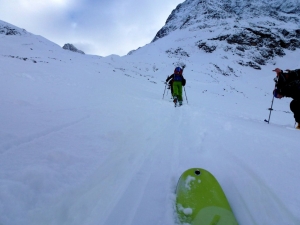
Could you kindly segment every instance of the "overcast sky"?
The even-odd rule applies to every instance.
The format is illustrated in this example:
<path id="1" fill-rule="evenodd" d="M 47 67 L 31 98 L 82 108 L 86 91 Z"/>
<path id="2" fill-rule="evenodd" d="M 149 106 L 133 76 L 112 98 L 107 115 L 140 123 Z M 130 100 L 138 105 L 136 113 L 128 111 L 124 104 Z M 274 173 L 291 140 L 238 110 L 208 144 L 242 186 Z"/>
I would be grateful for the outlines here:
<path id="1" fill-rule="evenodd" d="M 180 3 L 184 2 L 184 0 L 0 0 L 0 20 L 7 22 L 24 29 L 34 34 L 42 36 L 62 46 L 66 43 L 71 43 L 87 54 L 92 54 L 106 56 L 111 54 L 126 55 L 129 51 L 145 45 L 152 41 L 158 30 L 165 24 L 166 20 L 172 11 Z"/>

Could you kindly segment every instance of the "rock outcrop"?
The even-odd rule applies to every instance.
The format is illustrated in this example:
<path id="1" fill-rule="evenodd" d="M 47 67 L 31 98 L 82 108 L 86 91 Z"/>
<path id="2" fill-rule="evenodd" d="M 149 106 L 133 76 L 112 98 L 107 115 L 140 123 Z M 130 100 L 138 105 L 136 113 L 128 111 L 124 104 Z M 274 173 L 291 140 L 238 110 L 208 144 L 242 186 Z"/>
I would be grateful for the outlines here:
<path id="1" fill-rule="evenodd" d="M 82 54 L 86 54 L 84 52 L 78 49 L 72 44 L 67 43 L 67 45 L 66 43 L 63 47 L 63 49 L 72 51 L 73 52 L 79 53 Z"/>

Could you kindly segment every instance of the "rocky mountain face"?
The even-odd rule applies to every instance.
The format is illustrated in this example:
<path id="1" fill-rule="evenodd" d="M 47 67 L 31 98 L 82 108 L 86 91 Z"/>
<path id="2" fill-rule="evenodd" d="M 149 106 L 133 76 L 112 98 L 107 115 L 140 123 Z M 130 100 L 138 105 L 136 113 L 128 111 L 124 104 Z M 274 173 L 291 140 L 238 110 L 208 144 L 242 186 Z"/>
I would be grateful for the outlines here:
<path id="1" fill-rule="evenodd" d="M 86 54 L 84 52 L 78 49 L 72 44 L 67 43 L 67 45 L 66 43 L 63 47 L 63 49 L 73 51 L 71 52 L 76 52 L 82 54 Z"/>
<path id="2" fill-rule="evenodd" d="M 5 22 L 1 21 L 0 26 L 0 34 L 5 35 L 18 35 L 27 34 L 26 30 L 25 29 L 21 29 L 14 26 Z"/>
<path id="3" fill-rule="evenodd" d="M 234 54 L 240 57 L 237 63 L 244 66 L 249 66 L 255 69 L 261 69 L 261 66 L 271 62 L 274 57 L 281 57 L 285 55 L 288 50 L 293 51 L 300 48 L 300 0 L 187 0 L 176 7 L 168 18 L 165 25 L 157 33 L 152 42 L 154 42 L 167 36 L 174 31 L 182 30 L 186 30 L 190 32 L 190 36 L 195 36 L 200 37 L 194 44 L 196 48 L 207 53 L 212 53 L 217 50 L 221 49 L 225 52 Z M 189 53 L 182 50 L 179 50 L 188 57 Z M 204 35 L 201 39 L 202 34 L 210 34 Z"/>

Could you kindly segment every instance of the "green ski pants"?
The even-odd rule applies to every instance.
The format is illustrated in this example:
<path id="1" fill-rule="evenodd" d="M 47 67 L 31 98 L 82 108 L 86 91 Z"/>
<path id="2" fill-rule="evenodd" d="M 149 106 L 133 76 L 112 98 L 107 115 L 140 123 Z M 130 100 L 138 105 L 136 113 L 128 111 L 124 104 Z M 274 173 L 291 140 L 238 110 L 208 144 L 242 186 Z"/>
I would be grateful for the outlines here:
<path id="1" fill-rule="evenodd" d="M 177 97 L 178 101 L 182 101 L 183 100 L 182 95 L 182 82 L 180 81 L 174 81 L 173 84 L 173 97 Z"/>

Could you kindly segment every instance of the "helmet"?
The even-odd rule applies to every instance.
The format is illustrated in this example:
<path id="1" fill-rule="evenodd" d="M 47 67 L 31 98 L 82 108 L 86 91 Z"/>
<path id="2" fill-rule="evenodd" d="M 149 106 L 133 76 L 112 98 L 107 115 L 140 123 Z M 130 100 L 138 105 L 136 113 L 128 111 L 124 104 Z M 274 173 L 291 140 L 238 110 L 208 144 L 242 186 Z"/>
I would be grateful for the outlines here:
<path id="1" fill-rule="evenodd" d="M 180 67 L 176 67 L 174 71 L 175 74 L 182 74 L 182 69 Z"/>

